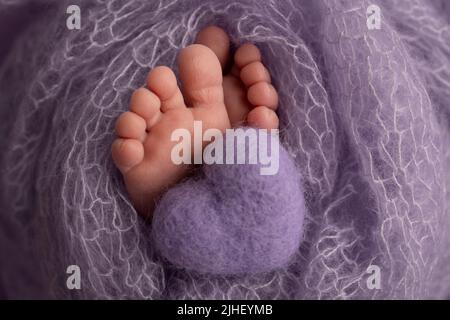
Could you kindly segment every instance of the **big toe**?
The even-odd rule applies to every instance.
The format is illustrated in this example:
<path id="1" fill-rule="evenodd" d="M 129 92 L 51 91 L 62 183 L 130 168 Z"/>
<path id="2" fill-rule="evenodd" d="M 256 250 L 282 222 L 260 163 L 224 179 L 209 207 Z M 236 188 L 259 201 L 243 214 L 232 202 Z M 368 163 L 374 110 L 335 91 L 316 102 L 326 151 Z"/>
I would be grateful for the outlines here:
<path id="1" fill-rule="evenodd" d="M 228 36 L 224 30 L 216 26 L 209 26 L 202 29 L 197 35 L 195 43 L 203 45 L 208 47 L 214 52 L 218 59 L 221 65 L 224 70 L 229 60 L 229 53 L 230 41 Z"/>
<path id="2" fill-rule="evenodd" d="M 183 92 L 193 106 L 208 105 L 214 105 L 219 103 L 223 103 L 222 72 L 220 63 L 216 55 L 211 49 L 206 46 L 198 44 L 194 44 L 182 49 L 177 59 L 180 77 L 183 87 Z"/>

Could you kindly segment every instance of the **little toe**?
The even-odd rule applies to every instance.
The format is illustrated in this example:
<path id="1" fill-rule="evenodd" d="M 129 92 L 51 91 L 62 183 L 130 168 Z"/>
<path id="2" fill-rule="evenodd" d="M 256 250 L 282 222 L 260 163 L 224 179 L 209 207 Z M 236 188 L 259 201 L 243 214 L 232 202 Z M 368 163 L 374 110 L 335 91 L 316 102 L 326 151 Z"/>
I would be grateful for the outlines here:
<path id="1" fill-rule="evenodd" d="M 116 122 L 115 129 L 117 135 L 122 138 L 131 139 L 135 139 L 140 141 L 144 141 L 146 135 L 146 131 L 147 125 L 145 119 L 133 112 L 126 112 L 122 113 Z"/>
<path id="2" fill-rule="evenodd" d="M 209 26 L 202 29 L 197 35 L 195 43 L 207 46 L 209 48 L 214 52 L 218 59 L 221 65 L 223 71 L 225 68 L 229 59 L 229 53 L 230 41 L 228 36 L 224 30 L 216 26 Z"/>
<path id="3" fill-rule="evenodd" d="M 144 151 L 143 144 L 137 140 L 131 139 L 121 139 L 119 138 L 114 141 L 111 148 L 112 155 L 114 162 L 120 171 L 124 174 L 128 172 L 132 168 L 143 161 L 144 157 Z"/>
<path id="4" fill-rule="evenodd" d="M 181 92 L 178 86 L 176 77 L 172 70 L 165 66 L 158 66 L 153 69 L 149 74 L 147 78 L 147 85 L 149 89 L 155 93 L 161 102 L 161 111 L 164 112 L 171 109 L 185 107 L 184 100 Z"/>
<path id="5" fill-rule="evenodd" d="M 258 82 L 266 82 L 270 83 L 271 79 L 270 80 L 270 75 L 268 71 L 263 64 L 259 61 L 255 61 L 243 67 L 240 72 L 240 77 L 241 81 L 245 84 L 245 86 L 249 87 Z"/>
<path id="6" fill-rule="evenodd" d="M 222 72 L 220 63 L 214 52 L 206 46 L 198 44 L 194 44 L 182 49 L 177 59 L 181 81 L 183 86 L 183 92 L 193 107 L 200 106 L 216 106 L 223 103 Z"/>
<path id="7" fill-rule="evenodd" d="M 160 109 L 161 105 L 161 101 L 156 94 L 145 88 L 139 88 L 132 94 L 130 102 L 130 110 L 143 118 L 146 122 L 147 126 L 147 130 L 151 128 L 160 118 L 162 114 Z"/>
<path id="8" fill-rule="evenodd" d="M 277 92 L 274 87 L 270 84 L 266 82 L 259 82 L 249 87 L 247 94 L 247 98 L 250 103 L 254 106 L 266 106 L 271 109 L 275 110 L 278 104 L 278 96 Z"/>
<path id="9" fill-rule="evenodd" d="M 247 122 L 249 126 L 258 128 L 263 129 L 277 129 L 279 126 L 279 121 L 278 117 L 274 111 L 264 106 L 258 106 L 253 109 L 248 113 L 247 118 Z"/>

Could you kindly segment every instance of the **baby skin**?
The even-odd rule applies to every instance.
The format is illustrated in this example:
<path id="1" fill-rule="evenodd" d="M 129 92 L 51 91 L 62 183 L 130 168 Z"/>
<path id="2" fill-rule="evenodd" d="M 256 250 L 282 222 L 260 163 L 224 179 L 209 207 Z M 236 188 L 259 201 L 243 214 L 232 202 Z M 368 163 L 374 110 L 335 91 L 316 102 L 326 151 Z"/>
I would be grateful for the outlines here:
<path id="1" fill-rule="evenodd" d="M 182 128 L 189 130 L 193 136 L 194 121 L 201 121 L 203 129 L 216 128 L 223 132 L 229 128 L 244 125 L 265 129 L 278 129 L 278 118 L 275 112 L 279 100 L 275 88 L 271 85 L 269 72 L 261 62 L 261 54 L 257 47 L 251 44 L 244 44 L 237 49 L 233 58 L 230 57 L 229 38 L 223 30 L 212 25 L 200 31 L 196 39 L 196 43 L 181 50 L 177 58 L 177 62 L 181 83 L 181 88 L 177 85 L 177 80 L 172 70 L 164 66 L 155 67 L 147 76 L 146 86 L 138 89 L 132 94 L 129 105 L 129 110 L 120 115 L 116 123 L 117 138 L 112 145 L 112 156 L 115 164 L 122 174 L 131 200 L 137 212 L 147 219 L 151 217 L 157 198 L 168 188 L 175 184 L 188 174 L 190 165 L 186 164 L 177 165 L 171 159 L 171 150 L 178 142 L 170 140 L 173 131 Z"/>

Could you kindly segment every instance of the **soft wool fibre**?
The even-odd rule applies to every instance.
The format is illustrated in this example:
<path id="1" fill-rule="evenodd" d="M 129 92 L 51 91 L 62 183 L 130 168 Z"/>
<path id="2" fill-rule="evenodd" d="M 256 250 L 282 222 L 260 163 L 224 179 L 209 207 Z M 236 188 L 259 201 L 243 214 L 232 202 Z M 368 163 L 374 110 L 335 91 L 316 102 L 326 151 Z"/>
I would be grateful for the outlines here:
<path id="1" fill-rule="evenodd" d="M 201 173 L 168 191 L 159 203 L 154 215 L 153 224 L 153 242 L 158 251 L 169 261 L 181 268 L 200 273 L 232 275 L 261 273 L 285 266 L 298 249 L 303 230 L 302 226 L 305 213 L 305 208 L 300 176 L 294 162 L 282 147 L 279 152 L 279 169 L 275 175 L 261 175 L 261 164 L 252 164 L 249 159 L 243 164 L 225 164 L 225 155 L 222 164 L 203 165 Z M 258 151 L 258 141 L 264 138 L 258 135 L 258 139 L 242 144 L 247 147 L 245 154 L 249 154 L 249 148 Z M 239 132 L 244 138 L 247 131 L 260 132 L 257 130 L 248 128 Z M 227 151 L 226 145 L 231 136 L 225 136 L 223 156 Z M 232 150 L 236 158 L 239 143 Z"/>

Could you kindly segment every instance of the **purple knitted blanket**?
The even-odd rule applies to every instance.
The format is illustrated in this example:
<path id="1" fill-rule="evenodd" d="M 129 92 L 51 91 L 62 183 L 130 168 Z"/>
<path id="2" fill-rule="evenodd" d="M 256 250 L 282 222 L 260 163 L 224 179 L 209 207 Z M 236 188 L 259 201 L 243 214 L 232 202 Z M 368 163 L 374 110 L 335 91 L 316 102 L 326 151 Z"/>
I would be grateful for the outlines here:
<path id="1" fill-rule="evenodd" d="M 290 1 L 248 0 L 230 1 L 208 0 L 76 1 L 81 10 L 81 30 L 68 30 L 66 24 L 68 1 L 0 0 L 0 13 L 12 21 L 20 21 L 20 34 L 0 34 L 0 106 L 0 297 L 18 298 L 279 299 L 450 298 L 450 24 L 450 6 L 446 0 L 308 0 Z M 152 226 L 140 219 L 129 202 L 120 174 L 112 163 L 110 152 L 115 119 L 126 109 L 131 92 L 143 84 L 146 73 L 155 65 L 173 66 L 178 51 L 192 42 L 199 29 L 214 23 L 229 32 L 234 45 L 249 41 L 255 43 L 261 50 L 280 97 L 280 168 L 276 176 L 260 176 L 256 166 L 206 166 L 165 194 L 158 205 Z M 81 271 L 81 290 L 68 290 L 66 267 L 77 264 Z M 380 9 L 379 25 L 370 23 L 373 5 Z M 371 270 L 378 270 L 380 284 L 375 288 L 370 285 Z"/>

